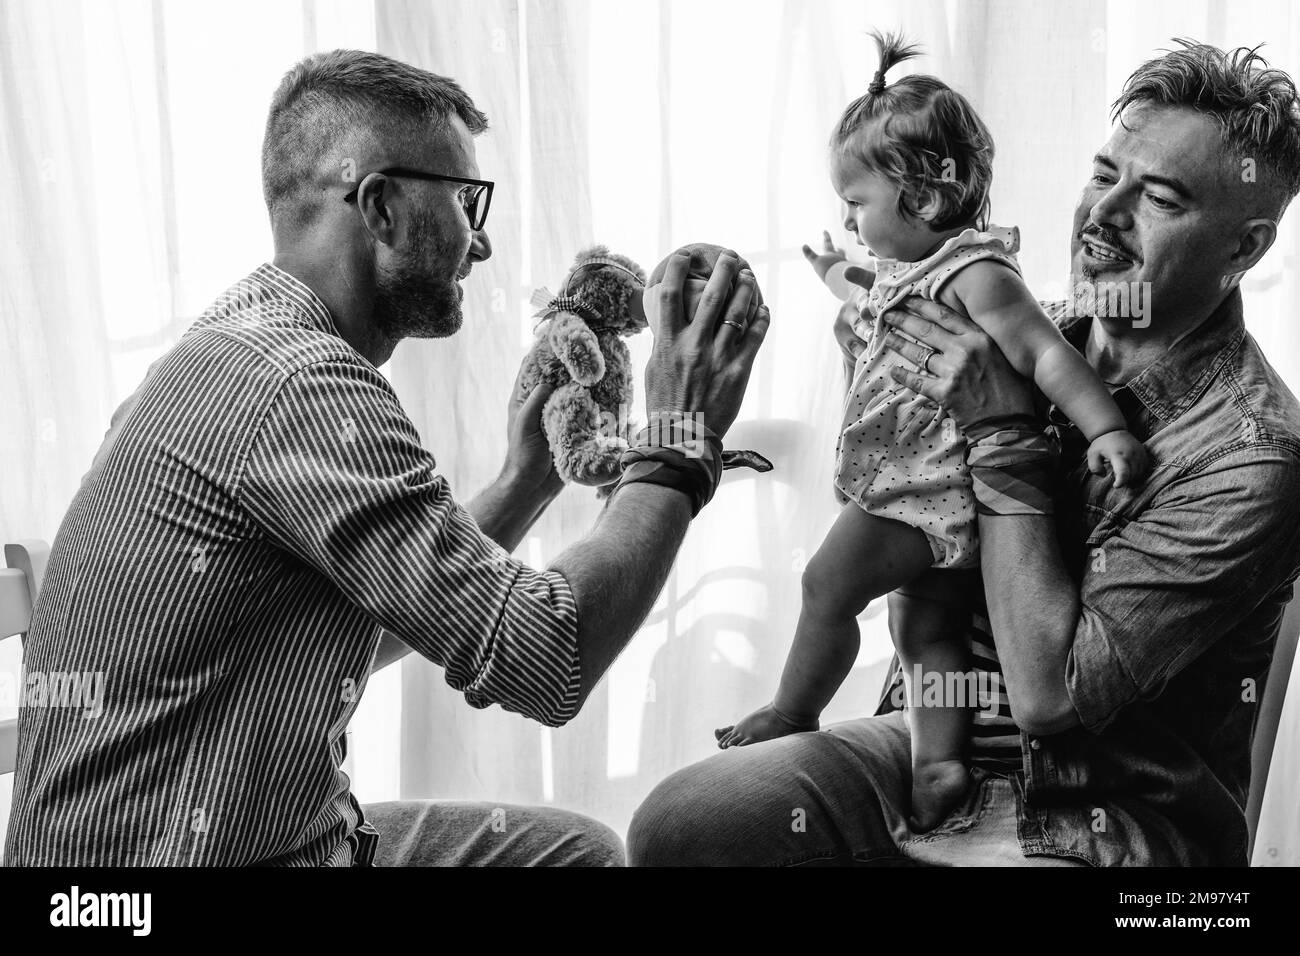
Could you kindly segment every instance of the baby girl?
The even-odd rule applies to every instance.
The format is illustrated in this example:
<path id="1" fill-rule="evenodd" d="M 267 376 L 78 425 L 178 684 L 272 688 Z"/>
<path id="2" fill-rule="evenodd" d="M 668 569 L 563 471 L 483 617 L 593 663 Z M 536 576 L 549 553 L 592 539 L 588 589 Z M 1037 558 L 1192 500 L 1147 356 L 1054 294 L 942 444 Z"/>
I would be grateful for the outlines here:
<path id="1" fill-rule="evenodd" d="M 965 313 L 989 335 L 1014 367 L 1063 410 L 1089 439 L 1089 466 L 1099 474 L 1109 467 L 1118 485 L 1131 485 L 1145 474 L 1147 457 L 1103 383 L 1048 318 L 1022 280 L 1017 262 L 1018 230 L 987 224 L 994 142 L 968 100 L 934 77 L 913 74 L 886 86 L 886 71 L 919 52 L 896 36 L 875 34 L 882 61 L 867 93 L 848 106 L 831 138 L 831 180 L 844 205 L 844 225 L 877 258 L 875 275 L 858 269 L 862 287 L 844 283 L 845 258 L 828 241 L 823 254 L 804 253 L 833 290 L 859 307 L 855 331 L 867 344 L 856 363 L 837 450 L 835 485 L 843 509 L 804 574 L 802 606 L 794 641 L 773 702 L 718 733 L 719 745 L 728 748 L 818 728 L 820 714 L 854 664 L 860 646 L 856 618 L 871 600 L 913 584 L 890 599 L 891 631 L 904 672 L 912 746 L 912 826 L 920 831 L 938 825 L 964 793 L 968 780 L 965 757 L 969 710 L 950 701 L 922 707 L 911 681 L 913 674 L 962 672 L 968 667 L 960 612 L 916 588 L 915 581 L 927 568 L 977 568 L 979 561 L 976 513 L 964 437 L 942 409 L 892 381 L 889 368 L 902 360 L 884 345 L 883 314 L 909 296 L 923 296 Z"/>

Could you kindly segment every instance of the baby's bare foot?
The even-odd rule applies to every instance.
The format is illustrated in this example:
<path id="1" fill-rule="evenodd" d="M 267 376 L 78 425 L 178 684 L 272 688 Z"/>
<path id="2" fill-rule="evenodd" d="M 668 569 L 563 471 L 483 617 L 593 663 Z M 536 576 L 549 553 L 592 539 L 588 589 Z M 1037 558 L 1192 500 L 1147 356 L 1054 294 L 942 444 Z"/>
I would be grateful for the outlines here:
<path id="1" fill-rule="evenodd" d="M 721 749 L 752 744 L 806 731 L 815 731 L 819 729 L 818 721 L 812 720 L 802 724 L 791 720 L 779 713 L 773 705 L 769 704 L 742 719 L 735 725 L 714 730 L 715 736 Z"/>
<path id="2" fill-rule="evenodd" d="M 968 769 L 961 760 L 943 760 L 914 767 L 911 798 L 912 814 L 908 824 L 916 832 L 928 831 L 943 821 L 965 794 L 970 778 Z"/>

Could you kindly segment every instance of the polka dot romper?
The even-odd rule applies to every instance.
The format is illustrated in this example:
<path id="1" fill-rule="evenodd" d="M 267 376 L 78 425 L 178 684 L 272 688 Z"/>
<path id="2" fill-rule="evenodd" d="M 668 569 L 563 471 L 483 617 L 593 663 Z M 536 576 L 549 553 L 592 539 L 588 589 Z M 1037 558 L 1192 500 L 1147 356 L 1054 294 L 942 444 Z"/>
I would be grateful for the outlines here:
<path id="1" fill-rule="evenodd" d="M 1018 229 L 992 226 L 985 232 L 969 229 L 945 242 L 934 254 L 917 263 L 877 260 L 877 277 L 854 331 L 869 344 L 859 357 L 846 403 L 837 453 L 835 484 L 839 502 L 853 501 L 869 513 L 901 521 L 926 533 L 939 568 L 971 567 L 978 564 L 977 523 L 966 458 L 966 440 L 944 409 L 928 407 L 925 399 L 891 380 L 888 370 L 896 364 L 913 367 L 882 345 L 887 328 L 878 318 L 911 294 L 934 300 L 950 278 L 971 262 L 989 258 L 1004 262 L 1020 272 L 1014 257 L 1019 248 Z"/>

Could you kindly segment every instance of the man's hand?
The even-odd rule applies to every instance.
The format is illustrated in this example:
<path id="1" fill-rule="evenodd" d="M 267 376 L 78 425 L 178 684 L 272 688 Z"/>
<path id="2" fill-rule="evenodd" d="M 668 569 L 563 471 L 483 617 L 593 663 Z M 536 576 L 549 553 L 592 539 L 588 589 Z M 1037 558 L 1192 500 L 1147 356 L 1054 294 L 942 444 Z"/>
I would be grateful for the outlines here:
<path id="1" fill-rule="evenodd" d="M 695 312 L 687 312 L 684 299 L 692 255 L 682 249 L 656 268 L 642 299 L 655 338 L 646 373 L 647 412 L 651 415 L 674 411 L 698 415 L 705 426 L 721 438 L 737 416 L 754 360 L 769 325 L 768 309 L 760 305 L 751 322 L 745 320 L 758 296 L 752 273 L 746 274 L 734 252 L 717 255 Z M 578 644 L 581 681 L 580 700 L 585 699 L 644 620 L 665 581 L 692 516 L 689 498 L 677 489 L 635 481 L 616 490 L 595 528 L 584 540 L 561 554 L 551 566 L 569 582 L 578 610 Z M 695 253 L 711 259 L 717 247 L 694 246 Z"/>
<path id="2" fill-rule="evenodd" d="M 913 296 L 883 315 L 885 323 L 903 331 L 924 344 L 918 345 L 891 331 L 883 344 L 918 368 L 915 372 L 895 365 L 889 372 L 894 381 L 946 408 L 961 429 L 968 433 L 981 422 L 998 416 L 1033 413 L 1032 393 L 1029 382 L 1017 373 L 987 333 L 969 318 L 934 301 Z"/>
<path id="3" fill-rule="evenodd" d="M 644 298 L 646 312 L 655 336 L 653 350 L 646 371 L 647 412 L 652 416 L 659 412 L 677 411 L 699 416 L 705 426 L 721 437 L 733 423 L 741 404 L 756 355 L 771 322 L 768 307 L 760 305 L 751 315 L 751 306 L 758 296 L 755 278 L 748 269 L 741 269 L 739 256 L 728 250 L 719 255 L 693 314 L 688 312 L 685 291 L 691 260 L 690 254 L 681 249 L 668 260 L 662 281 L 646 290 Z"/>
<path id="4" fill-rule="evenodd" d="M 833 323 L 833 335 L 850 369 L 856 362 L 867 344 L 854 330 L 853 323 L 858 319 L 858 311 L 852 302 L 845 302 L 841 307 Z"/>
<path id="5" fill-rule="evenodd" d="M 522 364 L 512 389 L 507 418 L 508 445 L 505 464 L 502 471 L 503 478 L 518 487 L 535 490 L 545 495 L 554 496 L 563 488 L 563 481 L 554 467 L 553 456 L 541 424 L 541 412 L 553 389 L 549 384 L 538 384 L 528 396 L 520 396 L 520 380 L 524 372 Z"/>

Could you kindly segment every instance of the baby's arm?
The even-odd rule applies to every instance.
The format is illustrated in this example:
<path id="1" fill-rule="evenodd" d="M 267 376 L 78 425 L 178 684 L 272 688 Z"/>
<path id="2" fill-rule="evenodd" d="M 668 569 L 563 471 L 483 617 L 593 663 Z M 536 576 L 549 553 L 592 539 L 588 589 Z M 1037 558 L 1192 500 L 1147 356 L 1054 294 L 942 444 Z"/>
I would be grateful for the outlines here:
<path id="1" fill-rule="evenodd" d="M 1087 361 L 1064 338 L 1058 328 L 1043 311 L 1018 274 L 1004 264 L 993 260 L 978 261 L 958 272 L 938 296 L 942 303 L 968 314 L 993 340 L 1019 373 L 1032 379 L 1046 396 L 1059 407 L 1095 446 L 1089 450 L 1089 462 L 1094 471 L 1100 471 L 1103 460 L 1111 466 L 1121 487 L 1141 477 L 1146 469 L 1146 455 L 1141 443 L 1127 432 L 1127 423 L 1111 395 Z"/>
<path id="2" fill-rule="evenodd" d="M 837 314 L 832 330 L 844 360 L 846 389 L 853 381 L 857 357 L 866 345 L 854 330 L 853 324 L 860 314 L 875 277 L 875 273 L 861 266 L 850 263 L 842 251 L 835 246 L 828 232 L 823 232 L 823 253 L 817 254 L 808 244 L 802 247 L 803 254 L 818 276 L 843 304 Z"/>
<path id="3" fill-rule="evenodd" d="M 802 247 L 803 254 L 818 276 L 838 299 L 844 302 L 854 302 L 861 306 L 874 281 L 875 273 L 863 266 L 850 262 L 842 251 L 836 247 L 828 232 L 823 232 L 823 251 L 816 254 L 808 244 Z"/>

